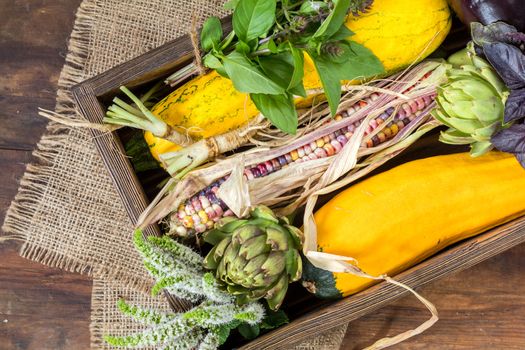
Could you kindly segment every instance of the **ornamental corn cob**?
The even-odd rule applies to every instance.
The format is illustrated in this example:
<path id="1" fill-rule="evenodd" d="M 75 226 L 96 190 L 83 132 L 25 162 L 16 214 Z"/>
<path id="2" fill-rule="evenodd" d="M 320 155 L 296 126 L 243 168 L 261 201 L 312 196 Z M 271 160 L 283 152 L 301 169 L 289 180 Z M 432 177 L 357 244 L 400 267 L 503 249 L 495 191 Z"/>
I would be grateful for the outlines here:
<path id="1" fill-rule="evenodd" d="M 223 217 L 235 215 L 216 194 L 220 186 L 228 177 L 224 177 L 210 185 L 180 205 L 177 211 L 171 215 L 170 224 L 170 233 L 183 236 L 196 232 L 201 233 L 212 228 L 217 221 Z M 350 125 L 313 141 L 287 153 L 261 163 L 247 167 L 244 171 L 244 178 L 249 181 L 272 173 L 294 162 L 300 162 L 333 156 L 341 151 L 361 122 L 358 121 Z M 411 100 L 401 105 L 397 110 L 393 106 L 387 109 L 376 118 L 371 120 L 365 132 L 364 140 L 360 147 L 367 148 L 375 147 L 393 138 L 425 109 L 434 102 L 435 94 L 431 94 Z M 374 93 L 349 108 L 341 111 L 335 116 L 335 120 L 340 120 L 348 117 L 379 98 L 379 94 Z"/>
<path id="2" fill-rule="evenodd" d="M 279 209 L 285 215 L 303 203 L 314 188 L 323 190 L 354 181 L 402 151 L 424 134 L 439 124 L 429 116 L 435 105 L 434 99 L 437 87 L 446 80 L 446 66 L 440 61 L 427 61 L 401 74 L 363 86 L 355 86 L 352 90 L 369 91 L 369 99 L 356 106 L 361 108 L 353 113 L 347 108 L 361 99 L 364 94 L 345 96 L 339 110 L 339 121 L 331 122 L 326 106 L 321 104 L 312 110 L 305 129 L 308 133 L 284 143 L 279 142 L 275 145 L 268 144 L 267 149 L 243 152 L 225 159 L 211 166 L 196 169 L 180 180 L 170 180 L 150 206 L 138 217 L 137 226 L 143 228 L 165 218 L 168 225 L 172 222 L 170 233 L 184 235 L 205 230 L 209 219 L 205 215 L 208 202 L 204 199 L 204 206 L 190 215 L 185 215 L 185 207 L 197 193 L 205 196 L 209 191 L 203 190 L 208 184 L 215 184 L 218 179 L 228 177 L 235 169 L 235 178 L 230 180 L 223 194 L 224 184 L 216 188 L 221 191 L 213 194 L 217 197 L 219 193 L 225 204 L 236 203 L 230 209 L 238 215 L 250 205 L 287 205 Z M 295 150 L 299 159 L 299 149 L 326 136 L 337 132 L 344 135 L 348 130 L 354 134 L 338 154 L 330 157 L 321 153 L 326 149 L 316 151 L 322 155 L 315 160 L 300 163 L 289 159 L 284 167 L 268 170 L 269 176 L 261 176 L 250 181 L 246 173 L 245 184 L 240 188 L 244 169 L 237 168 L 243 161 L 246 168 L 251 170 L 259 163 L 275 160 L 279 163 L 279 158 Z M 429 105 L 419 111 L 414 120 L 407 125 L 397 122 L 411 116 L 412 108 L 416 109 L 418 102 L 410 104 L 409 100 L 419 100 L 419 106 L 426 105 L 425 98 Z M 216 204 L 206 198 L 214 210 L 212 216 L 217 214 L 213 204 L 222 205 L 216 198 Z M 188 222 L 188 229 L 180 223 L 185 217 Z M 360 126 L 352 132 L 352 128 L 358 120 Z M 391 130 L 378 134 L 388 125 Z M 372 146 L 384 138 L 390 140 Z M 332 161 L 344 157 L 341 164 Z M 220 209 L 223 213 L 229 209 L 224 205 Z M 386 119 L 380 118 L 383 112 L 388 113 Z M 246 190 L 253 200 L 249 203 Z M 270 142 L 275 137 L 267 135 Z M 375 118 L 377 126 L 370 122 Z M 185 216 L 191 216 L 192 222 Z M 370 126 L 366 137 L 365 131 Z M 371 92 L 378 93 L 372 97 Z M 378 122 L 377 117 L 384 120 Z"/>

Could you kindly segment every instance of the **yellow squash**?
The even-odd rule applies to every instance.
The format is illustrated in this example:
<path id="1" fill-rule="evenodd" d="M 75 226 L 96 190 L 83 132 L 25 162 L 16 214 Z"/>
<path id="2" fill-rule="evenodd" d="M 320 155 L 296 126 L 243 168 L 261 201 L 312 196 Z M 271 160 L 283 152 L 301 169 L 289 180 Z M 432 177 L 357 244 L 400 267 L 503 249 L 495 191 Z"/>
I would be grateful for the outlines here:
<path id="1" fill-rule="evenodd" d="M 231 80 L 222 77 L 214 70 L 206 74 L 198 77 L 182 85 L 154 106 L 151 111 L 168 124 L 174 127 L 181 133 L 187 133 L 195 139 L 207 138 L 212 136 L 221 134 L 240 127 L 256 115 L 258 111 L 247 95 L 234 90 Z M 153 156 L 158 160 L 158 155 L 163 153 L 177 151 L 181 147 L 173 143 L 156 137 L 151 132 L 145 132 L 145 139 Z"/>
<path id="2" fill-rule="evenodd" d="M 351 39 L 371 49 L 382 62 L 387 72 L 397 71 L 425 58 L 441 45 L 450 30 L 452 21 L 451 14 L 446 0 L 401 0 L 374 0 L 371 11 L 357 17 L 348 17 L 345 25 L 356 34 Z"/>
<path id="3" fill-rule="evenodd" d="M 446 0 L 375 0 L 369 12 L 356 17 L 350 15 L 346 21 L 346 26 L 356 34 L 351 39 L 369 48 L 380 60 L 389 74 L 422 60 L 442 43 L 451 28 L 451 15 Z M 213 71 L 203 76 L 196 78 L 177 89 L 154 107 L 152 111 L 170 125 L 178 128 L 182 133 L 186 130 L 196 139 L 217 135 L 239 127 L 258 114 L 258 111 L 246 94 L 236 92 L 230 80 L 223 78 Z M 306 55 L 303 80 L 306 90 L 320 88 L 321 84 L 311 59 Z M 146 139 L 151 146 L 153 155 L 161 153 L 155 146 L 163 144 L 150 134 L 146 132 Z M 169 151 L 174 151 L 180 147 L 175 146 Z"/>
<path id="4" fill-rule="evenodd" d="M 181 131 L 186 131 L 192 136 L 198 138 L 205 138 L 235 129 L 244 124 L 256 115 L 258 111 L 247 94 L 241 93 L 234 89 L 231 80 L 222 77 L 214 70 L 206 74 L 198 77 L 184 84 L 154 106 L 152 112 L 170 125 L 176 127 Z"/>
<path id="5" fill-rule="evenodd" d="M 146 131 L 144 134 L 144 139 L 146 142 L 153 157 L 158 161 L 160 161 L 159 156 L 164 153 L 177 151 L 182 148 L 182 147 L 172 142 L 155 136 L 150 132 Z"/>
<path id="6" fill-rule="evenodd" d="M 496 152 L 491 152 L 476 159 L 465 153 L 428 158 L 407 163 L 358 183 L 336 196 L 315 214 L 318 233 L 318 251 L 356 258 L 361 269 L 370 275 L 394 274 L 404 270 L 456 242 L 475 235 L 493 227 L 525 214 L 525 172 L 513 155 Z M 328 298 L 344 297 L 362 290 L 375 281 L 345 273 L 331 273 L 306 264 L 303 276 L 303 284 L 318 296 Z"/>

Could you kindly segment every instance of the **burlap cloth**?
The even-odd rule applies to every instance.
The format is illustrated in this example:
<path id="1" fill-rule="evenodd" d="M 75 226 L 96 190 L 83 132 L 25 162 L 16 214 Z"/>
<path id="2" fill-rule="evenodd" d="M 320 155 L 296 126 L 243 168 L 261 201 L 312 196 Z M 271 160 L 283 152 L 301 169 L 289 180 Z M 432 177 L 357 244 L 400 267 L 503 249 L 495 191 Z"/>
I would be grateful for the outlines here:
<path id="1" fill-rule="evenodd" d="M 141 329 L 139 325 L 122 316 L 116 308 L 116 301 L 121 297 L 147 307 L 170 308 L 164 297 L 152 298 L 147 292 L 151 283 L 131 242 L 132 226 L 125 212 L 118 195 L 87 132 L 51 123 L 34 152 L 37 162 L 28 166 L 18 193 L 7 214 L 3 228 L 11 237 L 23 240 L 20 256 L 51 266 L 93 276 L 91 328 L 92 348 L 110 349 L 102 340 L 102 334 L 121 335 Z M 110 0 L 85 0 L 80 6 L 69 44 L 69 51 L 60 77 L 57 95 L 56 112 L 71 118 L 82 118 L 76 111 L 69 90 L 71 86 L 188 32 L 193 14 L 201 20 L 210 15 L 224 16 L 221 0 L 136 0 L 132 1 Z M 291 347 L 297 349 L 338 349 L 344 336 L 346 325 Z"/>

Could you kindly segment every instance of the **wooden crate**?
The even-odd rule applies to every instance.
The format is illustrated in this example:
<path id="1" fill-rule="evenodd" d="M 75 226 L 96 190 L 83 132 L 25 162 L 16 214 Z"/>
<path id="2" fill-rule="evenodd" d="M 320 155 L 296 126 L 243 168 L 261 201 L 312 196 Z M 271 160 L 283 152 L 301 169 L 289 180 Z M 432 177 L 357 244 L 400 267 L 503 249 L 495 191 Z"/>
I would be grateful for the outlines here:
<path id="1" fill-rule="evenodd" d="M 193 50 L 189 36 L 184 36 L 75 86 L 72 90 L 81 112 L 90 122 L 101 123 L 105 113 L 105 109 L 122 84 L 132 90 L 163 78 L 191 62 L 193 58 Z M 316 332 L 322 332 L 370 313 L 407 294 L 407 291 L 394 285 L 382 282 L 362 292 L 338 301 L 328 302 L 319 302 L 310 306 L 306 313 L 298 315 L 288 324 L 261 336 L 247 344 L 242 345 L 239 349 L 273 349 L 303 340 Z M 511 222 L 459 243 L 443 251 L 408 270 L 393 277 L 399 281 L 415 288 L 450 274 L 472 266 L 525 241 L 525 216 Z M 105 134 L 95 130 L 91 130 L 95 144 L 107 168 L 132 222 L 135 222 L 148 203 L 144 190 L 125 154 L 121 140 L 117 133 Z M 160 230 L 156 225 L 144 230 L 147 235 L 160 235 Z M 186 305 L 168 294 L 171 303 L 174 308 Z M 224 31 L 230 31 L 229 19 L 224 19 Z"/>

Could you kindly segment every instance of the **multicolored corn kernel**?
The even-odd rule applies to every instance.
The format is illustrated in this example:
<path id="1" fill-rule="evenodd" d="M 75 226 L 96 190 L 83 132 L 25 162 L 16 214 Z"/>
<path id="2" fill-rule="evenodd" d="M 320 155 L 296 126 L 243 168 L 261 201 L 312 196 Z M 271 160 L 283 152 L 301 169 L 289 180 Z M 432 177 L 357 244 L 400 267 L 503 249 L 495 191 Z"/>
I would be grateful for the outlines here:
<path id="1" fill-rule="evenodd" d="M 335 149 L 330 143 L 326 143 L 323 147 L 323 148 L 326 152 L 327 155 L 330 156 L 334 155 L 336 152 L 335 153 Z"/>
<path id="2" fill-rule="evenodd" d="M 323 147 L 319 147 L 314 150 L 314 154 L 318 157 L 316 158 L 323 158 L 327 157 L 326 151 L 325 151 Z"/>
<path id="3" fill-rule="evenodd" d="M 309 154 L 308 157 L 311 161 L 312 160 L 318 159 L 318 157 L 315 152 L 314 150 L 314 152 Z"/>
<path id="4" fill-rule="evenodd" d="M 200 233 L 210 229 L 221 217 L 231 216 L 235 214 L 215 195 L 226 178 L 222 178 L 206 188 L 179 206 L 178 210 L 171 216 L 171 232 L 178 235 L 187 235 L 195 232 Z M 248 167 L 244 170 L 244 176 L 248 181 L 265 176 L 281 169 L 292 163 L 298 163 L 333 156 L 342 150 L 361 123 L 357 122 L 302 146 L 288 153 L 255 165 Z M 393 138 L 425 109 L 435 99 L 431 96 L 426 96 L 403 104 L 397 108 L 391 107 L 387 109 L 377 117 L 369 122 L 365 132 L 365 139 L 361 147 L 375 147 Z M 359 101 L 356 105 L 338 113 L 334 119 L 340 120 L 349 116 L 365 106 L 370 102 L 378 99 L 379 95 L 374 93 L 366 100 Z M 396 115 L 385 125 L 386 121 L 391 117 L 395 111 Z M 381 128 L 379 132 L 375 133 L 377 128 Z"/>

